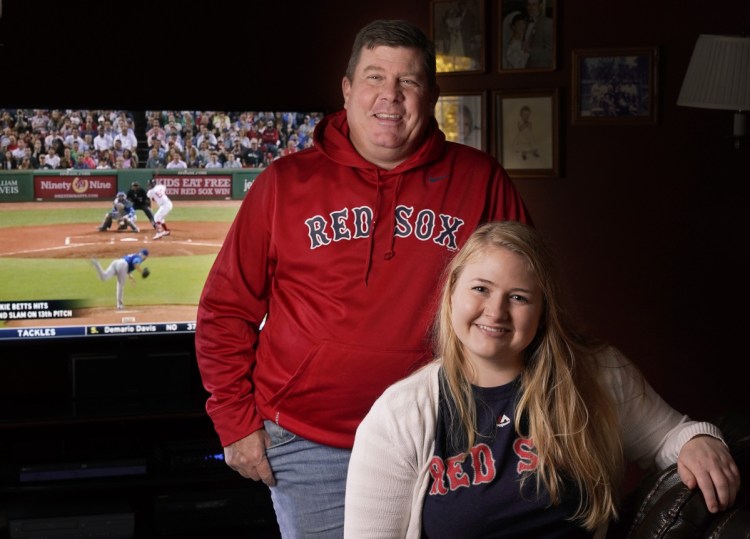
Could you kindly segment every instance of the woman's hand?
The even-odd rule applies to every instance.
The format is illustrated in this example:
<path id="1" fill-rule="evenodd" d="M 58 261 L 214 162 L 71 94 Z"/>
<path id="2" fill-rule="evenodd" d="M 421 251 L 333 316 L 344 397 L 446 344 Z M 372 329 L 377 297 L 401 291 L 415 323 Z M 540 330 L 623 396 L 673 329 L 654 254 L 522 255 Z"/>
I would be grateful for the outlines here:
<path id="1" fill-rule="evenodd" d="M 708 510 L 713 513 L 725 510 L 733 505 L 740 486 L 740 475 L 738 467 L 726 446 L 721 440 L 707 435 L 699 435 L 688 441 L 682 448 L 678 457 L 677 464 L 678 474 L 685 485 L 692 490 L 699 487 L 704 497 Z"/>

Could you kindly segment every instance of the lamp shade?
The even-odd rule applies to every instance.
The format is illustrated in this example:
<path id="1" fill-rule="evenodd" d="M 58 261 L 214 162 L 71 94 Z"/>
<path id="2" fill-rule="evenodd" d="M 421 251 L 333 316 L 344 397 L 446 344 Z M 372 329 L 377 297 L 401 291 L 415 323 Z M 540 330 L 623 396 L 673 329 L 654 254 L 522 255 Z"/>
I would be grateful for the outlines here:
<path id="1" fill-rule="evenodd" d="M 683 83 L 677 102 L 681 106 L 740 111 L 750 110 L 750 37 L 715 35 L 702 34 L 698 37 Z"/>

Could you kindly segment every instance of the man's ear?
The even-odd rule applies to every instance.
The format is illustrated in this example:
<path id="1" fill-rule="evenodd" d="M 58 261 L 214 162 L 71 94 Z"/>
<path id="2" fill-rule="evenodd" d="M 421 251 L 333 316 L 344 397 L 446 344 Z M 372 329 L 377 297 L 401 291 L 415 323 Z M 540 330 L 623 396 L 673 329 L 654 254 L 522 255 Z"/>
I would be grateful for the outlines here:
<path id="1" fill-rule="evenodd" d="M 351 82 L 347 76 L 342 77 L 342 92 L 344 99 L 344 108 L 346 109 L 348 104 L 348 100 L 351 89 Z"/>

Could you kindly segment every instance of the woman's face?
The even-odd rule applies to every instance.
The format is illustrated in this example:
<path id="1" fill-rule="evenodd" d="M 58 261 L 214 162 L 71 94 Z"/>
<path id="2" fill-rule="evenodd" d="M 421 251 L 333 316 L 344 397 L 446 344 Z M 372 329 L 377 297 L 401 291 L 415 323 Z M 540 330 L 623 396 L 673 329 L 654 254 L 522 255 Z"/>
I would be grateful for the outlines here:
<path id="1" fill-rule="evenodd" d="M 478 378 L 471 381 L 477 385 L 492 386 L 507 383 L 520 372 L 523 366 L 524 351 L 536 337 L 543 311 L 543 295 L 535 277 L 523 257 L 504 248 L 492 246 L 486 248 L 465 266 L 457 281 L 451 298 L 452 312 L 452 326 L 462 344 L 467 361 L 473 366 Z"/>

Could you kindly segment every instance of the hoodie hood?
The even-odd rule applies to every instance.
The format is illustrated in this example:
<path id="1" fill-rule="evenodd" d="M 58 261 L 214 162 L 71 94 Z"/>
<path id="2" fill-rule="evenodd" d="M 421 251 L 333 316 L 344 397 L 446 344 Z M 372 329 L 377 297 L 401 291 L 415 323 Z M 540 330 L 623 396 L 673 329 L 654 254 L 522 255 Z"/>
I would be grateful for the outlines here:
<path id="1" fill-rule="evenodd" d="M 443 133 L 439 128 L 435 118 L 431 116 L 423 142 L 414 154 L 392 170 L 387 171 L 368 161 L 361 156 L 354 147 L 349 139 L 350 131 L 347 120 L 346 110 L 343 109 L 325 117 L 316 125 L 313 136 L 315 146 L 330 159 L 341 165 L 361 169 L 380 170 L 384 176 L 390 173 L 402 173 L 437 159 L 441 156 L 444 150 L 446 141 Z"/>

